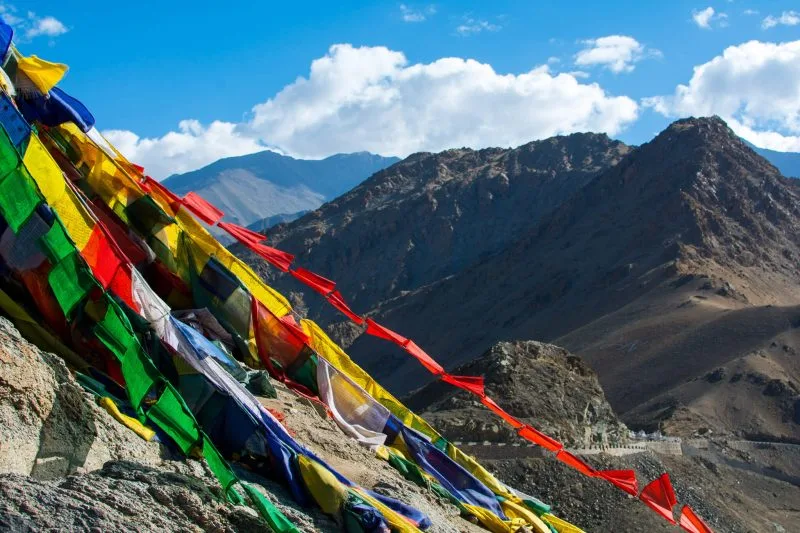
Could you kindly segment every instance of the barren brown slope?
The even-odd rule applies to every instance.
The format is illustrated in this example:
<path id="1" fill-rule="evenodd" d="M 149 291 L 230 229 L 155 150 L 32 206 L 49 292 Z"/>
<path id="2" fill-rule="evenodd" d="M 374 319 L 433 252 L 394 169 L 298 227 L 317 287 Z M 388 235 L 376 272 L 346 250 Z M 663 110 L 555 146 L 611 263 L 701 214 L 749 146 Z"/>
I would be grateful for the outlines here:
<path id="1" fill-rule="evenodd" d="M 553 340 L 585 358 L 598 373 L 612 405 L 623 413 L 766 344 L 795 325 L 795 307 L 800 301 L 800 196 L 797 185 L 742 143 L 720 119 L 682 119 L 584 187 L 528 234 L 503 252 L 449 278 L 383 303 L 375 312 L 384 324 L 414 338 L 423 347 L 450 366 L 472 359 L 498 340 L 526 339 Z M 403 392 L 428 376 L 393 347 L 361 336 L 350 350 L 376 377 Z M 698 310 L 678 307 L 698 291 L 717 295 Z M 625 338 L 654 346 L 651 350 L 623 348 Z M 797 383 L 797 377 L 789 367 L 783 381 Z M 628 333 L 650 321 L 653 329 L 642 328 L 637 336 Z M 790 426 L 785 434 L 797 434 L 797 425 Z"/>
<path id="2" fill-rule="evenodd" d="M 540 218 L 601 172 L 616 164 L 631 148 L 600 134 L 575 134 L 531 143 L 514 149 L 450 150 L 437 154 L 419 153 L 378 173 L 351 191 L 292 223 L 275 228 L 270 234 L 270 244 L 297 255 L 299 263 L 337 281 L 339 289 L 358 310 L 368 310 L 378 302 L 403 294 L 463 270 L 480 259 L 498 252 L 534 226 Z M 253 260 L 261 273 L 285 293 L 298 290 L 294 280 L 281 277 L 258 260 Z M 328 308 L 315 298 L 309 307 L 316 313 Z M 340 318 L 332 314 L 315 314 L 315 318 Z"/>

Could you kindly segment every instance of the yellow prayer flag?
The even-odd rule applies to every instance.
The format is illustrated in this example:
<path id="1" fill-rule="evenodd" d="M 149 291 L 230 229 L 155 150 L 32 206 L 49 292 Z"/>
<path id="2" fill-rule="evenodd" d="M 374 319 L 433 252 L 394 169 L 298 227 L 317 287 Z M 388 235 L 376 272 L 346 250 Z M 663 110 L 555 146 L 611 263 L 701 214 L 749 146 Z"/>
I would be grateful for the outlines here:
<path id="1" fill-rule="evenodd" d="M 68 65 L 50 62 L 39 58 L 35 55 L 18 59 L 18 67 L 33 83 L 43 94 L 47 93 L 61 81 L 68 69 Z"/>

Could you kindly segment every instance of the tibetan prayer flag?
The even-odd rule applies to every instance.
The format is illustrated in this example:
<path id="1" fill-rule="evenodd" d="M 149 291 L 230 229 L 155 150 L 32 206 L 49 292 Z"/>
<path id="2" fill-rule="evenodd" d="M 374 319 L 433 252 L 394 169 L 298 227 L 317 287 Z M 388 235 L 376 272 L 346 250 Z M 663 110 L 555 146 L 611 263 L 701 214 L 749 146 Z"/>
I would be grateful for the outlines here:
<path id="1" fill-rule="evenodd" d="M 59 88 L 55 87 L 47 94 L 38 94 L 28 97 L 24 96 L 18 99 L 19 109 L 29 122 L 37 121 L 44 125 L 54 127 L 71 121 L 84 132 L 88 132 L 95 125 L 95 118 L 85 105 Z"/>
<path id="2" fill-rule="evenodd" d="M 267 236 L 236 224 L 225 222 L 219 222 L 218 226 L 229 233 L 231 236 L 244 243 L 258 243 L 265 240 Z"/>
<path id="3" fill-rule="evenodd" d="M 127 263 L 127 259 L 119 253 L 117 249 L 112 243 L 99 222 L 94 228 L 87 244 L 80 252 L 83 257 L 91 269 L 95 277 L 101 284 L 104 289 L 107 289 L 111 284 L 116 272 L 121 266 L 123 262 Z"/>
<path id="4" fill-rule="evenodd" d="M 47 94 L 60 82 L 68 69 L 67 65 L 47 61 L 39 58 L 35 55 L 18 59 L 18 69 L 25 74 L 42 94 Z"/>
<path id="5" fill-rule="evenodd" d="M 668 474 L 664 473 L 658 478 L 654 480 L 645 487 L 638 498 L 671 523 L 676 524 L 672 510 L 677 501 Z"/>
<path id="6" fill-rule="evenodd" d="M 441 377 L 442 381 L 468 391 L 480 397 L 485 397 L 484 380 L 483 376 L 456 376 L 445 373 Z"/>
<path id="7" fill-rule="evenodd" d="M 303 268 L 296 268 L 291 271 L 290 274 L 297 279 L 317 292 L 323 295 L 327 295 L 335 290 L 335 282 L 321 276 Z"/>
<path id="8" fill-rule="evenodd" d="M 195 193 L 193 192 L 189 192 L 182 198 L 182 204 L 190 211 L 207 224 L 213 225 L 223 218 L 224 213 Z"/>
<path id="9" fill-rule="evenodd" d="M 170 206 L 173 210 L 177 210 L 177 205 L 181 203 L 181 199 L 162 184 L 156 180 L 149 176 L 145 176 L 144 180 L 141 184 L 142 189 L 147 192 L 151 192 L 156 191 L 162 195 L 170 204 Z"/>
<path id="10" fill-rule="evenodd" d="M 0 52 L 3 56 L 0 56 L 0 65 L 4 60 L 9 48 L 12 41 L 13 33 L 13 29 L 7 24 L 2 19 L 0 16 Z"/>
<path id="11" fill-rule="evenodd" d="M 290 254 L 265 245 L 261 243 L 243 243 L 248 246 L 248 248 L 283 272 L 288 272 L 292 262 L 294 261 L 294 256 Z"/>
<path id="12" fill-rule="evenodd" d="M 440 375 L 444 373 L 444 368 L 411 340 L 407 340 L 403 346 L 406 351 L 415 358 L 430 372 L 435 375 Z"/>
<path id="13" fill-rule="evenodd" d="M 556 455 L 556 459 L 564 463 L 577 470 L 588 477 L 594 477 L 596 473 L 594 469 L 579 458 L 563 449 L 560 449 Z"/>
<path id="14" fill-rule="evenodd" d="M 688 505 L 684 505 L 681 511 L 679 526 L 689 533 L 714 533 L 711 529 Z"/>
<path id="15" fill-rule="evenodd" d="M 550 451 L 558 451 L 563 448 L 563 444 L 548 436 L 540 432 L 534 428 L 528 425 L 526 425 L 518 430 L 518 435 Z"/>
<path id="16" fill-rule="evenodd" d="M 345 302 L 340 292 L 335 290 L 325 297 L 329 303 L 345 315 L 356 324 L 361 325 L 364 323 L 364 319 L 351 310 L 349 306 Z"/>
<path id="17" fill-rule="evenodd" d="M 509 424 L 516 429 L 522 428 L 525 424 L 515 417 L 511 415 L 504 410 L 492 399 L 489 397 L 485 396 L 481 398 L 481 403 Z"/>
<path id="18" fill-rule="evenodd" d="M 613 484 L 625 492 L 636 497 L 638 494 L 638 484 L 635 472 L 632 470 L 604 470 L 602 471 L 597 471 L 594 477 L 600 477 Z"/>
<path id="19" fill-rule="evenodd" d="M 366 334 L 387 340 L 392 342 L 404 348 L 406 344 L 410 342 L 408 339 L 388 329 L 368 317 L 366 320 L 367 325 Z"/>

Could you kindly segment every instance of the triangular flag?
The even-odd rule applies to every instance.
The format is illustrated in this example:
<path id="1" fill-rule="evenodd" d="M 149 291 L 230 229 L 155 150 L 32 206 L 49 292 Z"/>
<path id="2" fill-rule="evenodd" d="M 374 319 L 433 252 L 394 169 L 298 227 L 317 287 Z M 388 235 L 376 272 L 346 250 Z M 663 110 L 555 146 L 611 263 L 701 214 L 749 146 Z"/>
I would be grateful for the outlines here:
<path id="1" fill-rule="evenodd" d="M 364 323 L 364 319 L 351 310 L 349 306 L 345 302 L 340 292 L 335 290 L 325 297 L 331 305 L 332 305 L 358 325 L 362 325 Z"/>
<path id="2" fill-rule="evenodd" d="M 317 292 L 325 296 L 334 291 L 336 284 L 330 280 L 303 268 L 295 268 L 290 273 L 291 275 Z"/>
<path id="3" fill-rule="evenodd" d="M 404 348 L 409 341 L 408 339 L 388 329 L 368 317 L 366 320 L 367 325 L 366 334 L 387 340 L 395 343 Z"/>
<path id="4" fill-rule="evenodd" d="M 454 376 L 446 373 L 441 376 L 442 381 L 443 381 L 460 388 L 468 391 L 480 397 L 485 397 L 484 378 L 481 376 Z"/>
<path id="5" fill-rule="evenodd" d="M 613 484 L 625 492 L 636 497 L 638 494 L 638 483 L 635 472 L 632 470 L 603 470 L 596 472 L 596 476 L 604 479 Z"/>
<path id="6" fill-rule="evenodd" d="M 184 206 L 204 222 L 209 225 L 213 225 L 223 218 L 224 213 L 220 210 L 192 191 L 183 196 L 182 202 Z"/>
<path id="7" fill-rule="evenodd" d="M 423 350 L 411 340 L 407 340 L 403 348 L 416 359 L 430 372 L 435 375 L 442 375 L 444 372 L 444 368 Z"/>
<path id="8" fill-rule="evenodd" d="M 219 227 L 227 232 L 242 243 L 258 243 L 265 240 L 267 236 L 236 224 L 225 222 L 219 222 L 217 227 Z"/>
<path id="9" fill-rule="evenodd" d="M 518 435 L 550 451 L 558 451 L 563 448 L 563 444 L 552 438 L 542 433 L 529 425 L 526 425 L 518 430 Z"/>
<path id="10" fill-rule="evenodd" d="M 664 473 L 658 478 L 654 480 L 645 487 L 638 498 L 671 523 L 676 524 L 672 509 L 677 502 L 668 474 Z"/>
<path id="11" fill-rule="evenodd" d="M 711 529 L 688 505 L 684 505 L 681 511 L 679 525 L 686 531 L 690 533 L 714 533 Z"/>
<path id="12" fill-rule="evenodd" d="M 582 460 L 569 452 L 561 448 L 556 455 L 556 459 L 570 466 L 585 475 L 591 477 L 595 477 L 596 471 L 590 466 Z"/>

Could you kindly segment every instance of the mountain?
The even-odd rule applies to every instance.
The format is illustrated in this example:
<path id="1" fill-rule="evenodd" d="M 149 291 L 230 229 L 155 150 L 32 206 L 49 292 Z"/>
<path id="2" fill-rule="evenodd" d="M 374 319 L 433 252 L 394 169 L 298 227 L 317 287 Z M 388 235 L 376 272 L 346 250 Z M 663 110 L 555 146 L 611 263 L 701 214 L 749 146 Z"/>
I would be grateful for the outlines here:
<path id="1" fill-rule="evenodd" d="M 226 219 L 246 226 L 265 218 L 286 213 L 295 213 L 319 207 L 326 200 L 331 199 L 349 190 L 374 173 L 396 162 L 397 158 L 380 156 L 365 152 L 349 154 L 337 154 L 321 160 L 307 160 L 297 159 L 270 151 L 263 151 L 258 153 L 222 159 L 200 169 L 167 178 L 163 183 L 176 193 L 183 195 L 192 190 L 227 213 Z"/>
<path id="2" fill-rule="evenodd" d="M 377 173 L 353 190 L 286 226 L 280 226 L 270 231 L 270 242 L 297 255 L 299 263 L 312 265 L 336 279 L 340 288 L 358 308 L 366 308 L 461 271 L 477 261 L 500 251 L 533 226 L 538 219 L 604 170 L 615 164 L 630 151 L 629 147 L 602 134 L 575 134 L 534 142 L 514 149 L 450 150 L 438 154 L 420 153 Z M 294 289 L 292 285 L 262 268 L 263 275 L 271 276 L 279 288 Z"/>
<path id="3" fill-rule="evenodd" d="M 340 290 L 360 312 L 367 311 L 384 325 L 412 338 L 450 369 L 473 360 L 499 340 L 534 339 L 557 344 L 584 358 L 597 372 L 610 403 L 628 425 L 692 434 L 710 431 L 785 440 L 800 440 L 800 366 L 795 353 L 800 347 L 800 269 L 800 186 L 748 147 L 719 118 L 678 120 L 649 143 L 633 149 L 598 135 L 584 134 L 549 139 L 512 150 L 450 151 L 439 154 L 419 154 L 380 172 L 349 193 L 290 224 L 276 227 L 274 245 L 298 255 L 298 263 L 338 281 Z M 335 327 L 340 338 L 351 342 L 350 353 L 372 374 L 400 394 L 431 377 L 399 351 L 352 328 Z M 309 309 L 323 308 L 312 294 Z M 291 285 L 269 273 L 277 284 Z"/>
<path id="4" fill-rule="evenodd" d="M 769 161 L 781 171 L 784 175 L 789 177 L 800 178 L 800 153 L 796 152 L 782 152 L 760 148 L 750 145 L 754 150 Z"/>

